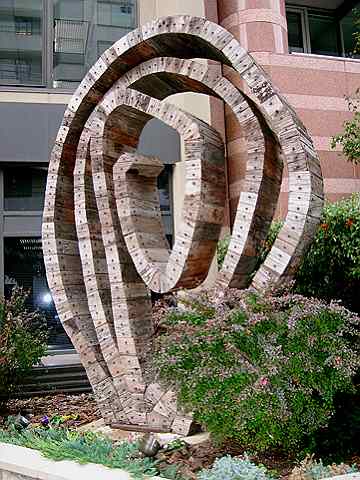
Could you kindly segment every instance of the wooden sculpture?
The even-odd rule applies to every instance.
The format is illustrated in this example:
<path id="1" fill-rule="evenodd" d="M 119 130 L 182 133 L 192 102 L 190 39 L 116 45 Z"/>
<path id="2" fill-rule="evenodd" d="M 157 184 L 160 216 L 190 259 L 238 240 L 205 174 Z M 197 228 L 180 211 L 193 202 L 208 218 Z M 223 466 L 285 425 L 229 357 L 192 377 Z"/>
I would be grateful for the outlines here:
<path id="1" fill-rule="evenodd" d="M 174 394 L 154 383 L 144 367 L 151 357 L 153 332 L 150 292 L 167 292 L 175 289 L 196 287 L 205 279 L 216 248 L 224 215 L 225 189 L 232 186 L 232 178 L 225 186 L 224 146 L 218 133 L 204 122 L 164 101 L 170 94 L 192 91 L 214 96 L 223 100 L 233 112 L 243 130 L 247 151 L 246 173 L 239 201 L 230 244 L 218 281 L 222 287 L 242 288 L 248 285 L 260 245 L 265 239 L 277 204 L 284 162 L 287 166 L 289 181 L 289 207 L 285 222 L 267 258 L 252 280 L 252 286 L 259 290 L 278 285 L 291 278 L 318 225 L 323 203 L 323 185 L 319 161 L 310 137 L 294 111 L 274 88 L 266 74 L 228 31 L 204 18 L 177 16 L 154 21 L 128 34 L 105 52 L 87 74 L 70 101 L 50 159 L 43 224 L 43 245 L 48 281 L 59 316 L 82 361 L 107 424 L 120 424 L 125 428 L 170 431 L 187 434 L 192 419 L 178 411 Z M 158 158 L 139 156 L 136 149 L 143 126 L 155 116 L 179 132 L 185 148 L 186 184 L 181 227 L 171 252 L 162 227 L 156 179 L 163 167 Z M 199 57 L 224 64 L 236 79 L 236 85 L 206 65 L 190 59 Z"/>

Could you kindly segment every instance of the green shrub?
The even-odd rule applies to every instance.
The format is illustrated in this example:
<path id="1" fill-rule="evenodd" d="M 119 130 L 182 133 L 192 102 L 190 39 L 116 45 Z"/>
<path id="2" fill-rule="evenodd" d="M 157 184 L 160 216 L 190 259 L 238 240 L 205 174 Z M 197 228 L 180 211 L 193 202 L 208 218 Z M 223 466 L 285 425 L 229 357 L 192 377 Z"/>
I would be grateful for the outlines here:
<path id="1" fill-rule="evenodd" d="M 272 223 L 268 232 L 267 238 L 261 247 L 258 260 L 256 266 L 254 270 L 256 271 L 264 261 L 272 246 L 283 224 L 283 222 L 279 220 L 272 221 Z M 222 266 L 231 240 L 231 235 L 228 235 L 218 242 L 217 249 L 217 263 L 219 270 Z"/>
<path id="2" fill-rule="evenodd" d="M 314 296 L 328 300 L 333 299 L 341 299 L 346 306 L 356 312 L 360 312 L 360 194 L 354 194 L 353 196 L 335 203 L 327 203 L 324 208 L 320 227 L 296 277 L 296 290 L 303 295 Z"/>
<path id="3" fill-rule="evenodd" d="M 345 393 L 337 395 L 335 399 L 335 412 L 326 428 L 321 429 L 309 438 L 309 451 L 313 451 L 319 457 L 328 462 L 342 462 L 344 458 L 351 458 L 356 456 L 360 457 L 360 445 L 359 441 L 360 435 L 360 388 L 357 388 L 357 393 Z M 360 386 L 360 375 L 353 380 L 356 385 Z"/>
<path id="4" fill-rule="evenodd" d="M 264 467 L 257 466 L 251 462 L 250 462 L 248 458 L 243 459 L 237 458 L 233 458 L 230 456 L 225 456 L 215 461 L 211 469 L 202 470 L 198 475 L 198 480 L 267 480 L 272 479 Z"/>
<path id="5" fill-rule="evenodd" d="M 311 245 L 303 260 L 295 279 L 295 291 L 303 295 L 320 298 L 327 300 L 340 299 L 350 310 L 360 313 L 360 297 L 358 293 L 360 289 L 360 194 L 358 193 L 334 203 L 326 203 L 319 228 Z M 264 261 L 274 242 L 283 222 L 275 220 L 272 224 L 266 241 L 262 247 L 255 269 L 255 272 Z M 218 250 L 221 254 L 218 259 L 224 259 L 229 242 L 229 238 L 221 244 Z"/>
<path id="6" fill-rule="evenodd" d="M 217 243 L 217 261 L 218 269 L 221 269 L 229 246 L 231 235 L 227 235 Z"/>
<path id="7" fill-rule="evenodd" d="M 197 298 L 193 313 L 197 314 L 199 310 L 213 312 L 204 323 L 187 322 L 188 312 L 172 312 L 172 325 L 157 340 L 156 366 L 163 381 L 177 390 L 180 404 L 186 409 L 194 412 L 195 419 L 202 424 L 220 441 L 233 440 L 250 450 L 261 451 L 277 448 L 289 451 L 302 446 L 304 439 L 320 428 L 326 426 L 334 411 L 334 399 L 337 393 L 354 391 L 353 378 L 360 366 L 359 317 L 337 304 L 328 305 L 319 300 L 306 298 L 299 295 L 289 294 L 280 297 L 260 296 L 249 291 L 228 290 L 224 293 L 212 292 Z"/>
<path id="8" fill-rule="evenodd" d="M 26 307 L 26 302 L 28 295 L 21 289 L 17 288 L 13 290 L 10 299 L 3 299 L 0 305 L 0 402 L 4 402 L 20 383 L 29 373 L 33 365 L 36 364 L 45 353 L 47 346 L 47 336 L 44 318 L 37 312 L 29 312 Z"/>
<path id="9" fill-rule="evenodd" d="M 266 240 L 262 246 L 260 252 L 259 256 L 258 261 L 254 270 L 254 274 L 257 271 L 265 260 L 273 245 L 280 230 L 283 225 L 283 221 L 279 220 L 275 220 L 271 223 Z"/>
<path id="10" fill-rule="evenodd" d="M 342 147 L 343 153 L 349 162 L 356 164 L 360 163 L 360 113 L 359 109 L 360 103 L 360 90 L 357 88 L 352 98 L 347 96 L 348 110 L 353 113 L 353 117 L 349 120 L 346 120 L 343 124 L 343 131 L 332 138 L 331 144 L 331 148 L 335 149 L 338 145 Z M 359 53 L 360 41 L 360 32 L 357 32 L 356 37 L 356 45 L 357 43 L 356 53 Z M 359 16 L 356 23 L 359 28 Z"/>

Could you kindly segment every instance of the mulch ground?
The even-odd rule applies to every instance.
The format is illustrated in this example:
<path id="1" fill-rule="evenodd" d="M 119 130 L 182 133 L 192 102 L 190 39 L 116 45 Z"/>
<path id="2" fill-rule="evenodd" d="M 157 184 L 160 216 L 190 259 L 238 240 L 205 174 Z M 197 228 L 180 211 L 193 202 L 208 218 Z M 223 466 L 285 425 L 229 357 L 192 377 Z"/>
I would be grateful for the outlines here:
<path id="1" fill-rule="evenodd" d="M 77 419 L 72 419 L 65 422 L 66 427 L 77 427 L 94 421 L 101 418 L 101 415 L 94 398 L 92 394 L 69 395 L 63 394 L 58 395 L 35 397 L 27 399 L 13 399 L 8 402 L 6 412 L 0 413 L 0 423 L 3 423 L 8 415 L 16 415 L 20 413 L 29 418 L 32 423 L 38 423 L 45 415 L 50 418 L 54 416 L 77 416 Z"/>
<path id="2" fill-rule="evenodd" d="M 237 456 L 243 456 L 245 452 L 243 448 L 232 445 L 218 447 L 210 440 L 195 446 L 186 446 L 173 452 L 159 452 L 157 459 L 161 461 L 160 468 L 165 468 L 169 465 L 176 464 L 185 478 L 196 479 L 196 472 L 204 468 L 210 468 L 216 459 L 226 455 Z M 296 463 L 294 459 L 273 455 L 250 457 L 254 463 L 264 465 L 274 476 L 286 480 L 293 469 Z"/>
<path id="3" fill-rule="evenodd" d="M 65 422 L 63 426 L 72 427 L 78 427 L 92 422 L 101 418 L 101 414 L 97 407 L 93 394 L 70 395 L 62 394 L 49 396 L 37 397 L 25 399 L 13 399 L 8 402 L 7 411 L 0 414 L 0 425 L 4 422 L 9 415 L 16 415 L 20 413 L 28 417 L 32 423 L 39 423 L 42 418 L 46 415 L 50 418 L 54 416 L 71 416 L 76 415 L 77 419 L 71 419 Z M 244 453 L 242 449 L 232 446 L 218 447 L 210 441 L 194 446 L 185 446 L 172 452 L 163 453 L 162 450 L 158 455 L 158 459 L 161 460 L 164 467 L 174 464 L 179 466 L 184 475 L 191 479 L 196 477 L 195 472 L 201 469 L 210 467 L 217 458 L 227 454 L 234 455 L 240 455 Z M 293 469 L 293 463 L 290 459 L 278 458 L 269 456 L 266 458 L 261 458 L 260 461 L 271 470 L 276 470 L 283 478 Z"/>

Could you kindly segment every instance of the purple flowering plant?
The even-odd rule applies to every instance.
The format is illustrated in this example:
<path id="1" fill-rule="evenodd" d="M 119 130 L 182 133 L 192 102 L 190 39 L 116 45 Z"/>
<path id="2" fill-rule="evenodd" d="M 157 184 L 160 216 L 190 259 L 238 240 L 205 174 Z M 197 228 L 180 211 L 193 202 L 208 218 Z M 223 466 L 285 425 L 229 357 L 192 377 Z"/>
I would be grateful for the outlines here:
<path id="1" fill-rule="evenodd" d="M 41 426 L 46 427 L 48 427 L 50 423 L 50 420 L 48 416 L 46 415 L 42 417 L 40 421 Z"/>
<path id="2" fill-rule="evenodd" d="M 181 406 L 194 413 L 196 420 L 207 428 L 216 440 L 238 442 L 245 448 L 260 451 L 278 448 L 288 451 L 302 447 L 304 439 L 326 425 L 334 412 L 334 400 L 338 393 L 351 392 L 355 389 L 353 380 L 360 367 L 360 318 L 337 303 L 328 304 L 320 300 L 287 293 L 261 295 L 249 290 L 241 291 L 230 289 L 189 296 L 182 308 L 171 311 L 156 342 L 157 352 L 154 362 L 161 380 L 176 389 Z"/>

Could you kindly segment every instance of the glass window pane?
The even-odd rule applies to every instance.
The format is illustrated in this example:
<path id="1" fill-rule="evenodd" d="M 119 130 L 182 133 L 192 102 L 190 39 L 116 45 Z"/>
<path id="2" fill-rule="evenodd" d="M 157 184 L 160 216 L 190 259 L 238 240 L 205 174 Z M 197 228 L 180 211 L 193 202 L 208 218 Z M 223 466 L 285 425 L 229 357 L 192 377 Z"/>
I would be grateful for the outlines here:
<path id="1" fill-rule="evenodd" d="M 84 0 L 75 2 L 71 0 L 54 0 L 54 87 L 63 88 L 75 88 L 105 49 L 130 31 L 136 27 L 136 0 L 114 0 L 110 1 Z"/>
<path id="2" fill-rule="evenodd" d="M 36 237 L 29 238 L 4 238 L 4 272 L 5 276 L 4 285 L 4 292 L 6 297 L 10 296 L 11 291 L 14 286 L 21 286 L 29 292 L 28 307 L 29 309 L 41 311 L 46 317 L 50 331 L 49 344 L 64 348 L 71 348 L 71 344 L 69 339 L 64 331 L 58 316 L 47 284 L 44 264 L 43 259 L 41 239 Z"/>
<path id="3" fill-rule="evenodd" d="M 355 37 L 355 33 L 359 31 L 359 19 L 360 13 L 358 9 L 359 5 L 354 9 L 340 21 L 342 35 L 343 39 L 344 51 L 346 57 L 359 58 L 359 52 L 355 52 L 356 41 Z"/>
<path id="4" fill-rule="evenodd" d="M 43 80 L 42 73 L 42 0 L 2 0 L 0 3 L 0 83 L 17 85 L 28 84 L 42 84 Z"/>
<path id="5" fill-rule="evenodd" d="M 302 25 L 301 14 L 296 12 L 287 12 L 288 37 L 289 47 L 289 52 L 300 52 L 300 53 L 304 52 L 303 31 Z"/>
<path id="6" fill-rule="evenodd" d="M 311 49 L 311 53 L 315 54 L 324 55 L 338 56 L 341 54 L 339 46 L 338 35 L 338 30 L 337 23 L 333 17 L 313 13 L 309 13 L 308 17 L 309 19 L 309 26 Z"/>
<path id="7" fill-rule="evenodd" d="M 29 169 L 27 168 L 25 173 L 23 169 L 6 169 L 4 172 L 4 209 L 7 211 L 41 211 L 43 208 L 47 174 L 46 170 L 38 169 Z"/>
<path id="8" fill-rule="evenodd" d="M 84 20 L 84 0 L 54 0 L 54 19 L 83 20 Z"/>
<path id="9" fill-rule="evenodd" d="M 111 3 L 106 3 L 100 2 L 99 1 L 97 10 L 98 14 L 98 24 L 101 25 L 111 25 L 111 14 L 112 12 Z"/>

